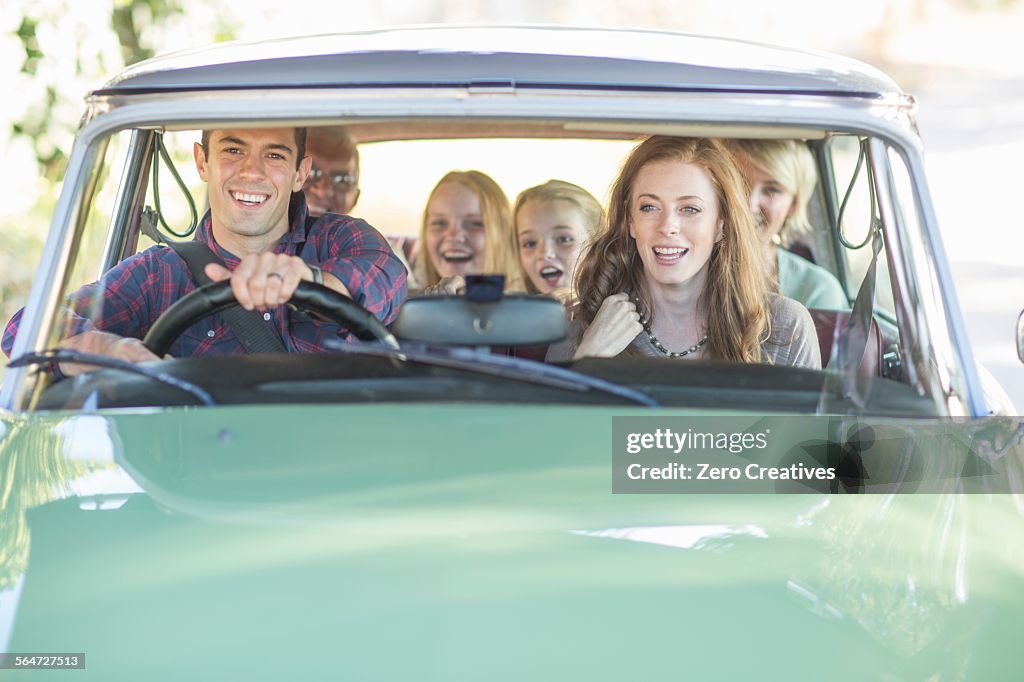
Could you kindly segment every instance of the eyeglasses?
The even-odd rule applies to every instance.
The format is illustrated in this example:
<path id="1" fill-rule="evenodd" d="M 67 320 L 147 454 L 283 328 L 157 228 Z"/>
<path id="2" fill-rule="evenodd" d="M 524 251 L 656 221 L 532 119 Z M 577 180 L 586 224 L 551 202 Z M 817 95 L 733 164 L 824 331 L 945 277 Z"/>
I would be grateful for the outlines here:
<path id="1" fill-rule="evenodd" d="M 332 188 L 338 190 L 347 190 L 356 185 L 358 178 L 353 175 L 344 173 L 328 175 L 325 171 L 313 168 L 310 172 L 306 181 L 308 185 L 314 185 L 319 184 L 322 179 L 327 178 Z"/>

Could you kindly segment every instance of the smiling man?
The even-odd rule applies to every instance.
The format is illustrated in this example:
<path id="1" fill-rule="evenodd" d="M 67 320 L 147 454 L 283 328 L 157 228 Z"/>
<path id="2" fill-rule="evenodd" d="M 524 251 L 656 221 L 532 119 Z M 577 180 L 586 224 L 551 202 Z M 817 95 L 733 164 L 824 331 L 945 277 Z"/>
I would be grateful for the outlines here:
<path id="1" fill-rule="evenodd" d="M 306 154 L 306 128 L 272 128 L 204 131 L 193 152 L 200 177 L 208 184 L 210 209 L 197 228 L 194 240 L 207 246 L 219 262 L 205 265 L 205 274 L 214 281 L 228 280 L 242 308 L 263 311 L 263 320 L 288 352 L 321 352 L 327 339 L 348 336 L 347 330 L 284 307 L 301 281 L 315 282 L 349 296 L 386 324 L 390 322 L 407 293 L 405 269 L 380 234 L 362 220 L 330 213 L 310 218 L 301 189 L 310 171 L 311 161 Z M 136 362 L 158 359 L 140 341 L 158 317 L 173 303 L 197 287 L 186 264 L 174 249 L 157 245 L 118 264 L 97 281 L 70 296 L 71 326 L 62 346 Z M 243 353 L 246 347 L 222 315 L 216 313 L 193 325 L 171 346 L 171 356 Z M 20 310 L 8 324 L 3 340 L 3 350 L 9 356 L 21 317 Z M 61 366 L 66 373 L 75 373 L 76 367 Z"/>

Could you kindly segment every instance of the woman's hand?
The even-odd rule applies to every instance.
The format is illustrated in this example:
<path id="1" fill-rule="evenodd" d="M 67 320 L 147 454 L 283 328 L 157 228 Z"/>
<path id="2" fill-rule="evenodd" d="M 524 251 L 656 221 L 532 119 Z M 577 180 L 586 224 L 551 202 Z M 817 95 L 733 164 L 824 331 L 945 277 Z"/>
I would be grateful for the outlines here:
<path id="1" fill-rule="evenodd" d="M 643 329 L 636 306 L 629 298 L 628 293 L 622 292 L 607 297 L 602 303 L 593 321 L 584 333 L 573 359 L 579 359 L 583 357 L 614 357 L 621 353 Z"/>
<path id="2" fill-rule="evenodd" d="M 462 276 L 457 275 L 440 279 L 437 283 L 424 289 L 422 294 L 431 295 L 460 295 L 465 291 L 466 285 L 465 279 Z"/>

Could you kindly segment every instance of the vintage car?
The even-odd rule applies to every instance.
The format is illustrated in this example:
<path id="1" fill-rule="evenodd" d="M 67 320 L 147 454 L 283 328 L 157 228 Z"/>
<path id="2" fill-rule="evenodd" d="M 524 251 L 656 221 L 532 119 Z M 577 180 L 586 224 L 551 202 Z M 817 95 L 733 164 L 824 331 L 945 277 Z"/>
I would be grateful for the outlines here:
<path id="1" fill-rule="evenodd" d="M 846 679 L 903 680 L 1020 679 L 1015 645 L 1024 622 L 1024 532 L 1019 419 L 1003 393 L 976 366 L 952 285 L 924 172 L 913 99 L 882 73 L 849 59 L 740 42 L 663 33 L 541 28 L 411 28 L 220 46 L 153 59 L 131 67 L 89 96 L 52 225 L 0 393 L 0 648 L 4 667 L 77 668 L 74 679 Z M 812 150 L 820 179 L 809 209 L 816 230 L 795 247 L 839 278 L 851 310 L 812 310 L 824 370 L 664 359 L 597 358 L 547 365 L 528 353 L 566 336 L 567 310 L 553 299 L 510 293 L 412 297 L 388 330 L 351 302 L 323 299 L 307 284 L 298 304 L 371 338 L 321 354 L 263 354 L 175 358 L 134 366 L 93 359 L 96 370 L 65 379 L 54 368 L 65 327 L 65 297 L 155 241 L 188 238 L 189 203 L 202 207 L 202 188 L 191 170 L 191 146 L 203 128 L 342 125 L 361 143 L 364 195 L 356 213 L 385 233 L 413 237 L 430 187 L 451 168 L 481 168 L 511 194 L 555 176 L 603 194 L 629 149 L 649 134 L 798 141 Z M 741 430 L 771 418 L 815 439 L 825 464 L 837 451 L 839 479 L 810 489 L 622 489 L 614 474 L 620 429 L 666 423 L 681 429 L 725 419 Z M 200 319 L 232 305 L 230 290 L 215 284 L 137 334 L 161 350 Z"/>

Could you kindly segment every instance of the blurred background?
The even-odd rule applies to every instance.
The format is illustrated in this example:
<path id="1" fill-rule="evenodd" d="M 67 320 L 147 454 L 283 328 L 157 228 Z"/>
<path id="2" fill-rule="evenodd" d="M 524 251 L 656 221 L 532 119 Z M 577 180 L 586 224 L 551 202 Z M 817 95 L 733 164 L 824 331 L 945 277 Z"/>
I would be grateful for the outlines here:
<path id="1" fill-rule="evenodd" d="M 661 29 L 733 37 L 838 53 L 860 59 L 885 71 L 920 102 L 919 123 L 925 141 L 931 188 L 974 352 L 1008 392 L 1019 412 L 1024 408 L 1024 366 L 1017 359 L 1013 341 L 1016 318 L 1024 304 L 1024 223 L 1013 200 L 1024 178 L 1024 0 L 861 0 L 855 3 L 824 0 L 777 0 L 771 3 L 723 0 L 634 0 L 628 3 L 599 0 L 382 0 L 355 3 L 344 0 L 247 0 L 244 5 L 226 0 L 6 0 L 0 8 L 0 87 L 5 99 L 0 115 L 0 306 L 0 323 L 5 322 L 26 300 L 86 94 L 127 65 L 154 55 L 234 39 L 246 40 L 425 23 L 537 23 Z"/>

